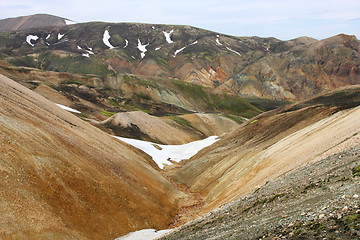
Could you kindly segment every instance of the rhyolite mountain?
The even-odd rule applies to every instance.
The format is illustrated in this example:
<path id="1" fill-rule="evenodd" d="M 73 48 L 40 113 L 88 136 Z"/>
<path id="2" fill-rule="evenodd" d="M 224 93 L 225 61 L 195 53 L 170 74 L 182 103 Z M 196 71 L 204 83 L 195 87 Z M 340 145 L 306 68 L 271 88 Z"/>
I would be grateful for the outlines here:
<path id="1" fill-rule="evenodd" d="M 359 52 L 360 44 L 356 37 L 342 34 L 321 41 L 306 37 L 302 37 L 287 41 L 283 41 L 273 38 L 247 37 L 234 37 L 189 26 L 180 26 L 152 24 L 91 22 L 58 27 L 54 26 L 39 28 L 0 34 L 0 58 L 16 65 L 34 67 L 45 70 L 86 74 L 93 74 L 101 76 L 114 74 L 125 73 L 166 78 L 176 78 L 182 81 L 210 87 L 244 96 L 252 96 L 276 99 L 298 100 L 307 98 L 326 90 L 330 90 L 343 86 L 352 85 L 360 82 L 360 56 Z"/>
<path id="2" fill-rule="evenodd" d="M 35 28 L 50 26 L 64 26 L 76 23 L 68 19 L 60 17 L 47 14 L 36 14 L 34 15 L 17 17 L 0 20 L 0 32 L 6 32 L 20 30 Z"/>

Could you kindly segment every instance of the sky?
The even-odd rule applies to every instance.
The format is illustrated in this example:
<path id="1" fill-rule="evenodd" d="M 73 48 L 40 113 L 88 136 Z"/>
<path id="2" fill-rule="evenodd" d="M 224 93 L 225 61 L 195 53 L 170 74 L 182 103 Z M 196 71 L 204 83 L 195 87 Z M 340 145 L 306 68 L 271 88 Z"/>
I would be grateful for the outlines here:
<path id="1" fill-rule="evenodd" d="M 70 19 L 77 22 L 101 21 L 106 22 L 136 22 L 158 24 L 188 25 L 234 36 L 248 36 L 273 37 L 283 40 L 287 40 L 303 36 L 313 37 L 320 40 L 342 33 L 353 35 L 360 37 L 360 0 L 354 0 L 245 0 L 135 0 L 105 0 L 101 1 L 83 0 L 1 0 L 0 5 L 0 19 L 43 13 L 50 14 Z"/>

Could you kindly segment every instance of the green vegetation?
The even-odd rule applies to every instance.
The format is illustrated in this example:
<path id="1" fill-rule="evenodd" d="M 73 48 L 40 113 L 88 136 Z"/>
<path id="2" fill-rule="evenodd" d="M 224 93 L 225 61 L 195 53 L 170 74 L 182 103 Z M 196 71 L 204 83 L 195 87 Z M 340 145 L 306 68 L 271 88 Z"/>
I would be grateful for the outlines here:
<path id="1" fill-rule="evenodd" d="M 360 176 L 360 165 L 355 167 L 352 169 L 352 172 L 355 177 L 356 176 Z"/>
<path id="2" fill-rule="evenodd" d="M 258 122 L 258 119 L 256 119 L 251 122 L 248 124 L 250 125 L 254 123 Z"/>
<path id="3" fill-rule="evenodd" d="M 157 88 L 157 85 L 152 82 L 147 81 L 139 78 L 139 77 L 132 75 L 125 75 L 127 74 L 123 75 L 124 82 L 128 85 L 135 87 L 136 86 L 143 86 L 147 88 Z"/>
<path id="4" fill-rule="evenodd" d="M 257 115 L 262 112 L 262 111 L 254 106 L 245 99 L 232 95 L 226 93 L 220 94 L 211 93 L 211 89 L 198 85 L 188 83 L 178 80 L 174 80 L 173 82 L 178 89 L 187 97 L 192 99 L 201 104 L 206 106 L 206 111 L 213 111 L 222 112 L 228 114 L 242 116 L 246 118 L 251 118 Z"/>
<path id="5" fill-rule="evenodd" d="M 100 113 L 106 116 L 110 117 L 116 114 L 115 112 L 105 111 L 107 110 L 103 110 L 101 111 L 100 112 Z"/>
<path id="6" fill-rule="evenodd" d="M 183 118 L 173 115 L 168 115 L 170 116 L 166 116 L 171 119 L 177 123 L 187 127 L 192 127 L 191 123 L 187 120 Z"/>
<path id="7" fill-rule="evenodd" d="M 360 229 L 360 215 L 358 214 L 355 214 L 347 216 L 345 220 L 346 226 L 349 229 L 354 229 L 359 231 Z"/>

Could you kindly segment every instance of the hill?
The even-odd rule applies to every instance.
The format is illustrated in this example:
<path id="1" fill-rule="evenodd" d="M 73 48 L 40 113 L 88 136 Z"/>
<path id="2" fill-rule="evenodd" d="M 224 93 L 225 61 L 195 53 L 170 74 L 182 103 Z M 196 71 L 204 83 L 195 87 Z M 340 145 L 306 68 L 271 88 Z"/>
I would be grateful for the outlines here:
<path id="1" fill-rule="evenodd" d="M 132 23 L 114 23 L 92 22 L 60 27 L 48 27 L 0 34 L 0 58 L 18 66 L 27 66 L 47 70 L 85 74 L 94 74 L 100 76 L 116 74 L 132 74 L 150 77 L 175 78 L 185 82 L 192 83 L 217 89 L 242 96 L 253 96 L 274 99 L 301 100 L 311 97 L 323 91 L 329 90 L 348 85 L 358 84 L 360 71 L 359 42 L 355 37 L 341 34 L 331 38 L 318 41 L 314 39 L 303 37 L 285 42 L 274 38 L 244 37 L 233 37 L 189 26 L 182 26 Z"/>
<path id="2" fill-rule="evenodd" d="M 118 140 L 62 109 L 46 99 L 0 74 L 0 108 L 0 151 L 2 158 L 0 166 L 1 184 L 0 217 L 2 225 L 0 232 L 0 239 L 113 239 L 131 231 L 147 228 L 165 229 L 172 223 L 182 198 L 186 200 L 186 194 L 181 192 L 158 172 L 152 159 L 143 153 Z"/>
<path id="3" fill-rule="evenodd" d="M 337 152 L 345 146 L 350 147 L 359 142 L 359 118 L 360 90 L 359 85 L 339 90 L 299 103 L 261 114 L 245 123 L 243 123 L 240 127 L 187 161 L 172 174 L 171 179 L 187 186 L 191 191 L 200 193 L 204 202 L 201 208 L 195 210 L 205 212 L 237 199 L 269 181 L 279 177 L 298 168 L 317 161 Z"/>
<path id="4" fill-rule="evenodd" d="M 68 19 L 55 16 L 47 14 L 35 14 L 35 15 L 10 18 L 0 20 L 0 32 L 5 32 L 23 30 L 27 29 L 44 27 L 51 26 L 65 26 L 69 24 L 74 24 L 74 22 Z"/>

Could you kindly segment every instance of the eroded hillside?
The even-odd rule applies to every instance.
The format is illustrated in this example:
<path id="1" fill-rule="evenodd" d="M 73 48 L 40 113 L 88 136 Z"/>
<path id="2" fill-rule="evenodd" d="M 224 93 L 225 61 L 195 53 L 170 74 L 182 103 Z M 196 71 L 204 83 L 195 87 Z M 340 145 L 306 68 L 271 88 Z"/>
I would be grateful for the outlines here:
<path id="1" fill-rule="evenodd" d="M 0 165 L 1 185 L 0 189 L 1 221 L 0 239 L 112 239 L 134 230 L 145 228 L 165 229 L 171 224 L 180 204 L 179 200 L 187 196 L 180 192 L 153 167 L 153 161 L 145 154 L 129 146 L 67 112 L 39 95 L 0 74 L 0 130 L 1 134 L 0 145 L 1 161 Z"/>
<path id="2" fill-rule="evenodd" d="M 305 102 L 289 106 L 262 114 L 250 120 L 208 148 L 203 150 L 187 162 L 173 174 L 172 179 L 189 187 L 191 191 L 200 192 L 205 204 L 202 211 L 207 211 L 234 200 L 271 180 L 295 169 L 323 158 L 335 152 L 343 146 L 350 147 L 359 142 L 360 117 L 359 98 L 359 86 L 351 87 L 314 98 Z"/>

